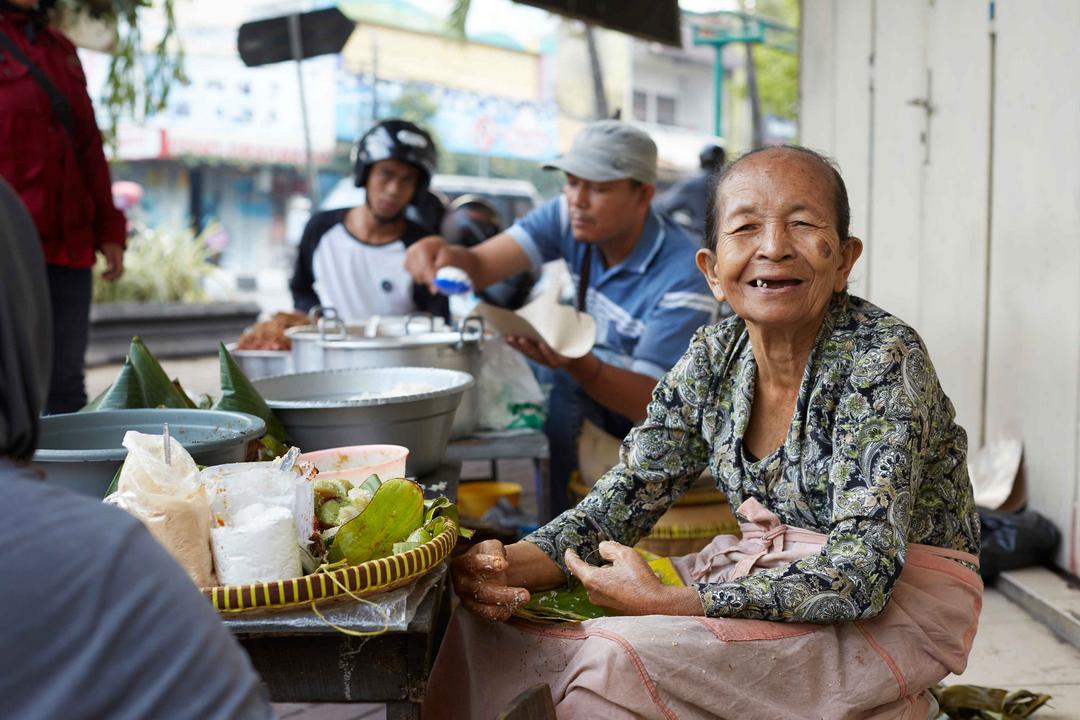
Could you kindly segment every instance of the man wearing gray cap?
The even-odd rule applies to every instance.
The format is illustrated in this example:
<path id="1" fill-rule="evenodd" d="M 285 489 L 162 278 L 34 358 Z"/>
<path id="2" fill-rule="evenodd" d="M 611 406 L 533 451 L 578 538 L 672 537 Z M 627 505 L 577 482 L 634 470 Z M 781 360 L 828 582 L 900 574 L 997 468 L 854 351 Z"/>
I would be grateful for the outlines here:
<path id="1" fill-rule="evenodd" d="M 553 389 L 546 431 L 551 445 L 552 511 L 557 514 L 568 506 L 566 488 L 570 473 L 578 466 L 576 444 L 583 417 L 620 440 L 643 416 L 657 381 L 683 354 L 695 329 L 709 322 L 716 304 L 693 259 L 699 245 L 649 207 L 655 192 L 657 148 L 646 133 L 622 121 L 604 120 L 589 124 L 577 135 L 568 153 L 543 167 L 567 174 L 563 194 L 532 211 L 507 230 L 472 248 L 449 245 L 436 235 L 413 243 L 406 255 L 406 267 L 417 282 L 432 283 L 437 269 L 451 265 L 465 270 L 478 290 L 526 269 L 538 270 L 544 262 L 564 258 L 577 285 L 577 310 L 589 313 L 597 323 L 596 345 L 590 353 L 574 360 L 559 356 L 548 345 L 523 338 L 507 338 L 508 343 L 548 370 Z"/>

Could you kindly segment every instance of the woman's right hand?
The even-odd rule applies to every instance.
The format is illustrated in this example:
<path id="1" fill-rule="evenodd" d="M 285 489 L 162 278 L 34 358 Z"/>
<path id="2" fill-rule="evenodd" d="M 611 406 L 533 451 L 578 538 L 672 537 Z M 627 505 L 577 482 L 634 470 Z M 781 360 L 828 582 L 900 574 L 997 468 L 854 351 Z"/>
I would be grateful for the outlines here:
<path id="1" fill-rule="evenodd" d="M 464 607 L 475 614 L 493 621 L 507 621 L 515 610 L 530 599 L 530 593 L 524 587 L 513 587 L 508 584 L 508 572 L 510 564 L 504 545 L 496 540 L 488 540 L 478 544 L 451 562 L 451 571 L 454 588 Z"/>

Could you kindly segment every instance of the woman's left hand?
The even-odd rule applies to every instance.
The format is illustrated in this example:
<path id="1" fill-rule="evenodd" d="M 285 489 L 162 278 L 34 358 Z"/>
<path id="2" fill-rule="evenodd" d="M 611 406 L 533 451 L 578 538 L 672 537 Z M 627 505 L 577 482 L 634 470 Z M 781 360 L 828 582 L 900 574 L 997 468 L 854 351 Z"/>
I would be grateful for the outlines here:
<path id="1" fill-rule="evenodd" d="M 592 603 L 624 615 L 646 615 L 653 614 L 676 615 L 702 615 L 703 611 L 696 589 L 689 587 L 676 587 L 663 585 L 641 555 L 632 548 L 612 541 L 604 541 L 599 544 L 599 555 L 612 564 L 598 567 L 586 563 L 572 549 L 565 552 L 566 565 L 585 587 Z"/>
<path id="2" fill-rule="evenodd" d="M 589 564 L 580 558 L 574 550 L 568 549 L 564 556 L 567 567 L 582 583 L 587 590 L 590 601 L 596 605 L 627 615 L 656 614 L 652 606 L 663 586 L 641 555 L 631 548 L 615 542 L 606 540 L 599 543 L 599 556 L 612 564 L 597 567 Z"/>

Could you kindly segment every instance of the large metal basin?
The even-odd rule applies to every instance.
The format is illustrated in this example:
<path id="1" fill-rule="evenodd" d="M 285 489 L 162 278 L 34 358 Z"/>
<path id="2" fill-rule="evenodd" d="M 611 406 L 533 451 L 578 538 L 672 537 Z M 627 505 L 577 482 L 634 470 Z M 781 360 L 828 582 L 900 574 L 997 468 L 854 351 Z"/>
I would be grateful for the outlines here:
<path id="1" fill-rule="evenodd" d="M 260 418 L 243 413 L 207 410 L 161 409 L 134 409 L 78 413 L 48 416 L 41 419 L 38 448 L 32 462 L 46 473 L 46 481 L 101 498 L 128 454 L 121 442 L 128 429 L 150 434 L 161 434 L 163 423 L 168 422 L 170 434 L 189 451 L 196 463 L 206 466 L 245 461 L 248 443 L 264 435 L 265 423 Z"/>
<path id="2" fill-rule="evenodd" d="M 436 470 L 442 461 L 456 412 L 465 392 L 475 385 L 474 376 L 461 371 L 419 367 L 393 367 L 389 368 L 360 368 L 314 371 L 257 380 L 253 384 L 279 418 L 293 442 L 305 451 L 357 445 L 380 444 L 400 445 L 410 449 L 406 471 L 415 477 Z M 432 387 L 431 391 L 388 393 L 404 384 Z"/>
<path id="3" fill-rule="evenodd" d="M 319 344 L 326 369 L 409 367 L 427 367 L 461 371 L 478 378 L 481 371 L 484 336 L 482 322 L 464 326 L 461 331 L 425 332 L 397 337 L 382 337 L 324 341 Z M 451 438 L 467 436 L 475 432 L 479 418 L 479 395 L 477 387 L 473 387 L 466 391 L 457 410 L 451 432 Z"/>

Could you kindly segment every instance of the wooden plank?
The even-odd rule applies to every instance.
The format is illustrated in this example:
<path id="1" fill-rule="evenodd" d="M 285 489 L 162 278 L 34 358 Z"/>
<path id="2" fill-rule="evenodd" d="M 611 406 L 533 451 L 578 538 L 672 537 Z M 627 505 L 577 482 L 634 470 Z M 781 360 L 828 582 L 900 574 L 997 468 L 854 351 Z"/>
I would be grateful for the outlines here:
<path id="1" fill-rule="evenodd" d="M 907 239 L 917 250 L 919 266 L 918 317 L 907 318 L 924 338 L 943 387 L 956 406 L 958 421 L 967 431 L 971 448 L 981 446 L 982 403 L 988 226 L 990 63 L 990 20 L 985 0 L 955 0 L 931 5 L 928 14 L 928 62 L 932 83 L 928 162 L 923 169 L 923 230 Z"/>
<path id="2" fill-rule="evenodd" d="M 847 187 L 851 212 L 851 234 L 867 241 L 870 223 L 872 176 L 871 148 L 872 74 L 871 56 L 873 51 L 873 3 L 862 0 L 837 0 L 835 65 L 834 70 L 835 105 L 833 142 L 829 152 L 839 165 Z M 866 298 L 868 273 L 874 249 L 871 243 L 866 242 L 863 255 L 853 270 L 850 280 L 850 292 Z"/>
<path id="3" fill-rule="evenodd" d="M 393 704 L 399 717 L 412 717 L 408 713 L 419 709 L 428 677 L 449 616 L 449 584 L 445 576 L 423 601 L 413 621 L 405 631 L 387 633 L 366 638 L 348 636 L 328 627 L 319 635 L 244 634 L 237 638 L 248 654 L 254 667 L 268 687 L 273 702 L 384 702 Z"/>
<path id="4" fill-rule="evenodd" d="M 1064 533 L 1056 560 L 1058 564 L 1077 574 L 1080 545 L 1075 529 L 1078 482 L 1078 382 L 1080 371 L 1080 175 L 1080 96 L 1072 91 L 1080 58 L 1075 29 L 1080 28 L 1080 4 L 1069 0 L 998 0 L 996 26 L 998 35 L 994 141 L 996 147 L 993 186 L 987 428 L 990 438 L 1000 432 L 1013 432 L 1022 437 L 1030 507 L 1049 517 Z"/>
<path id="5" fill-rule="evenodd" d="M 925 112 L 908 102 L 926 94 L 925 52 L 926 28 L 926 3 L 906 0 L 877 0 L 874 77 L 873 180 L 872 196 L 873 212 L 867 242 L 872 248 L 867 269 L 871 301 L 914 325 L 918 320 L 920 279 L 917 247 L 921 228 L 921 178 L 923 158 L 922 135 L 925 123 Z"/>
<path id="6" fill-rule="evenodd" d="M 835 99 L 834 85 L 836 66 L 836 46 L 839 41 L 836 36 L 834 22 L 835 0 L 815 0 L 809 2 L 803 1 L 801 5 L 799 75 L 799 142 L 813 148 L 833 153 L 835 145 L 834 125 Z"/>

